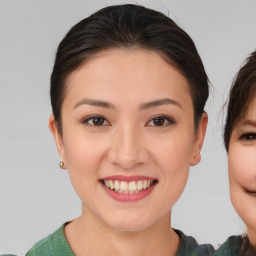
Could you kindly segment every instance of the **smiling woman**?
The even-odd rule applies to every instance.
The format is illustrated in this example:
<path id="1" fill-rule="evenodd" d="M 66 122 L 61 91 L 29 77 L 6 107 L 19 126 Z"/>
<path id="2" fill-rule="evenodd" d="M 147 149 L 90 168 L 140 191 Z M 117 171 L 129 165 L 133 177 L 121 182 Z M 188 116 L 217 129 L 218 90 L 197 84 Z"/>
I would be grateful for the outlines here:
<path id="1" fill-rule="evenodd" d="M 200 160 L 200 152 L 204 138 L 208 119 L 203 109 L 208 96 L 208 79 L 201 60 L 193 42 L 188 35 L 169 18 L 158 12 L 135 5 L 108 6 L 75 25 L 68 33 L 59 45 L 51 78 L 51 100 L 53 112 L 49 120 L 49 126 L 55 140 L 61 160 L 61 168 L 68 169 L 71 181 L 75 190 L 82 202 L 82 215 L 74 220 L 66 223 L 57 231 L 34 246 L 27 255 L 194 255 L 207 255 L 213 250 L 210 245 L 198 245 L 195 239 L 186 236 L 180 231 L 171 229 L 170 225 L 172 207 L 180 196 L 186 184 L 190 165 L 196 165 Z"/>

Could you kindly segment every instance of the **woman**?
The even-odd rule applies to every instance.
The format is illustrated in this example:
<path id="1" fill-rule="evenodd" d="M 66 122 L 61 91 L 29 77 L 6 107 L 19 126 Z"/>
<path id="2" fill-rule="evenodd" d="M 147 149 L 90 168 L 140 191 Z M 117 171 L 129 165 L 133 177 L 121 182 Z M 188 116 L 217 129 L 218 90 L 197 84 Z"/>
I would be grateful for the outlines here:
<path id="1" fill-rule="evenodd" d="M 49 126 L 54 138 L 61 159 L 60 168 L 69 170 L 70 178 L 75 190 L 82 201 L 82 213 L 80 217 L 63 225 L 60 229 L 34 246 L 27 255 L 194 255 L 208 255 L 212 248 L 208 245 L 198 245 L 194 238 L 185 236 L 181 231 L 170 229 L 171 209 L 180 196 L 187 181 L 190 165 L 196 165 L 200 160 L 200 152 L 204 138 L 208 119 L 203 107 L 208 97 L 208 79 L 201 60 L 191 38 L 169 18 L 158 12 L 135 5 L 122 5 L 104 8 L 75 25 L 68 33 L 59 45 L 51 78 L 51 101 L 53 113 L 49 120 Z"/>
<path id="2" fill-rule="evenodd" d="M 231 236 L 219 249 L 215 255 L 256 255 L 256 169 L 256 96 L 256 52 L 253 52 L 248 58 L 244 66 L 239 71 L 235 79 L 230 92 L 227 116 L 224 134 L 225 147 L 226 147 L 228 154 L 230 193 L 232 203 L 235 209 L 246 225 L 246 234 L 241 236 Z"/>

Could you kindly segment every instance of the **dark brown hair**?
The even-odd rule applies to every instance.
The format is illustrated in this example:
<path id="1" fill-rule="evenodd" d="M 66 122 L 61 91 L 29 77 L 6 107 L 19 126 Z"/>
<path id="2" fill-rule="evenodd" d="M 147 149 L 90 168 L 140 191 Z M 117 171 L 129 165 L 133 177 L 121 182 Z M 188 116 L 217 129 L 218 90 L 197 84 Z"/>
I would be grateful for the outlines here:
<path id="1" fill-rule="evenodd" d="M 201 115 L 204 111 L 204 107 L 209 93 L 208 79 L 202 61 L 192 40 L 176 23 L 162 13 L 136 5 L 129 4 L 123 5 L 110 6 L 102 9 L 74 25 L 60 43 L 57 50 L 55 62 L 51 77 L 51 87 L 50 91 L 52 110 L 60 132 L 61 132 L 61 107 L 65 96 L 66 88 L 66 81 L 71 72 L 75 71 L 95 54 L 101 51 L 116 48 L 122 49 L 131 48 L 146 49 L 157 52 L 163 56 L 165 60 L 178 69 L 181 73 L 188 80 L 194 108 L 194 119 L 196 128 Z"/>
<path id="2" fill-rule="evenodd" d="M 256 94 L 256 51 L 254 51 L 246 60 L 245 64 L 241 68 L 234 79 L 230 90 L 228 106 L 226 121 L 224 131 L 224 141 L 226 149 L 228 152 L 230 139 L 233 130 L 237 123 L 243 120 L 248 112 L 249 106 Z"/>

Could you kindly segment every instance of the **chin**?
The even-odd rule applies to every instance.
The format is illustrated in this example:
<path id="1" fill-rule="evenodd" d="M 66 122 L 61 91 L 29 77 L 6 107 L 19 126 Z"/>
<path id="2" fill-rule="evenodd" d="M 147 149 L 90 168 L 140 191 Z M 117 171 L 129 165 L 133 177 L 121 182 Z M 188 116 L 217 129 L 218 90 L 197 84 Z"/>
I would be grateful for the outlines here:
<path id="1" fill-rule="evenodd" d="M 114 230 L 119 231 L 136 232 L 145 230 L 152 226 L 154 222 L 152 220 L 152 216 L 149 221 L 145 216 L 141 217 L 138 215 L 133 217 L 126 214 L 126 215 L 121 217 L 120 215 L 118 216 L 109 216 L 111 217 L 107 220 L 105 220 L 105 221 L 110 228 Z"/>

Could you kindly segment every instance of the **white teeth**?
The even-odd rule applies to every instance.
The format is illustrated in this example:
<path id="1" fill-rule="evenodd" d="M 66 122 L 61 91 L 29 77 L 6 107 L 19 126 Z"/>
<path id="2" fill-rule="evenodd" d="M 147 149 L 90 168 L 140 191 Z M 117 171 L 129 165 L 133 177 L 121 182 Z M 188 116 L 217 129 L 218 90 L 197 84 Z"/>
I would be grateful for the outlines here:
<path id="1" fill-rule="evenodd" d="M 109 182 L 109 186 L 112 190 L 113 188 L 114 190 L 115 186 L 112 180 L 110 180 Z"/>
<path id="2" fill-rule="evenodd" d="M 109 180 L 104 180 L 105 185 L 108 187 L 109 187 Z"/>
<path id="3" fill-rule="evenodd" d="M 119 193 L 128 194 L 128 193 L 131 194 L 138 193 L 143 190 L 147 189 L 153 184 L 153 180 L 145 180 L 133 181 L 129 182 L 116 180 L 103 180 L 104 185 L 110 189 L 115 191 Z"/>
<path id="4" fill-rule="evenodd" d="M 148 184 L 147 185 L 147 180 L 144 180 L 142 184 L 143 189 L 146 189 Z"/>
<path id="5" fill-rule="evenodd" d="M 119 190 L 120 186 L 119 188 L 119 183 L 116 179 L 114 185 L 115 183 L 115 189 L 116 191 Z"/>
<path id="6" fill-rule="evenodd" d="M 135 181 L 133 181 L 129 183 L 129 191 L 135 191 L 136 189 L 136 185 Z"/>
<path id="7" fill-rule="evenodd" d="M 137 189 L 140 190 L 143 188 L 142 185 L 142 181 L 138 181 L 137 185 Z"/>
<path id="8" fill-rule="evenodd" d="M 128 183 L 124 181 L 121 181 L 120 185 L 120 189 L 123 190 L 128 190 Z"/>

